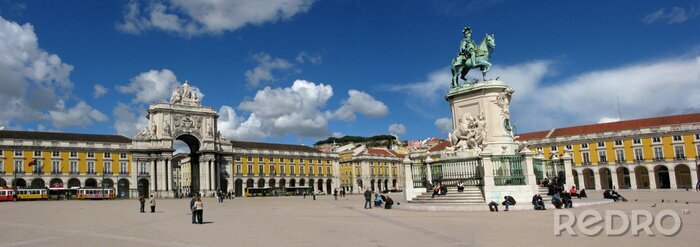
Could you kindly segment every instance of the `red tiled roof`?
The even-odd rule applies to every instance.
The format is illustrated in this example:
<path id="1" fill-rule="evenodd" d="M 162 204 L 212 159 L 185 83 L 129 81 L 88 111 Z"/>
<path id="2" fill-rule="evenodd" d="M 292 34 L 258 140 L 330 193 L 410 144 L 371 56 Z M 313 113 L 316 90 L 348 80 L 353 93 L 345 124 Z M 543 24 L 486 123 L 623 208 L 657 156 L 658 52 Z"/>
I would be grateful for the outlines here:
<path id="1" fill-rule="evenodd" d="M 389 152 L 393 155 L 397 157 L 403 158 L 405 155 L 397 153 L 396 151 L 392 150 L 386 150 Z"/>
<path id="2" fill-rule="evenodd" d="M 385 149 L 381 149 L 367 148 L 364 152 L 365 154 L 377 156 L 394 156 L 389 150 Z"/>
<path id="3" fill-rule="evenodd" d="M 432 152 L 445 150 L 446 148 L 451 146 L 451 144 L 450 142 L 445 140 L 441 140 L 441 142 L 429 149 L 428 152 Z"/>
<path id="4" fill-rule="evenodd" d="M 647 128 L 661 126 L 676 125 L 690 123 L 700 123 L 700 113 L 690 114 L 669 116 L 650 118 L 630 120 L 615 122 L 577 126 L 554 129 L 549 138 L 597 133 L 613 132 L 627 130 Z M 545 138 L 549 131 L 541 131 L 537 132 L 519 134 L 520 138 L 517 140 L 528 140 Z"/>

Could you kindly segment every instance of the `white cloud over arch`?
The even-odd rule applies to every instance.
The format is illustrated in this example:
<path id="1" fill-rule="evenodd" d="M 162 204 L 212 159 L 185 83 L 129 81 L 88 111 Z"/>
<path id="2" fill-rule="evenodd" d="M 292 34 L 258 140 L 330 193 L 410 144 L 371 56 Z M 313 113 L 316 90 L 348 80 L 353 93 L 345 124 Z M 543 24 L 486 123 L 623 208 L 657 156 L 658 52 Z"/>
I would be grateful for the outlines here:
<path id="1" fill-rule="evenodd" d="M 377 100 L 370 95 L 362 91 L 352 89 L 348 91 L 348 98 L 343 101 L 340 107 L 333 114 L 334 117 L 341 120 L 350 121 L 354 121 L 356 117 L 357 112 L 369 117 L 377 118 L 386 116 L 389 112 L 388 107 L 382 102 Z"/>

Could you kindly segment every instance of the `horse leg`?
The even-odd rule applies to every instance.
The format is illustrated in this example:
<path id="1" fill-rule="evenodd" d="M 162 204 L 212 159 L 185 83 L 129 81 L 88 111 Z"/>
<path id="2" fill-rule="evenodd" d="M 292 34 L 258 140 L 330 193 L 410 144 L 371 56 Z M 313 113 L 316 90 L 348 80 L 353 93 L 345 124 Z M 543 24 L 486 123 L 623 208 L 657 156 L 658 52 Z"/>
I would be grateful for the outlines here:
<path id="1" fill-rule="evenodd" d="M 483 81 L 487 80 L 485 78 L 486 73 L 489 71 L 492 64 L 486 61 L 482 62 L 484 63 L 481 68 L 482 72 L 482 78 L 485 80 Z"/>
<path id="2" fill-rule="evenodd" d="M 453 66 L 451 70 L 452 74 L 452 81 L 451 83 L 452 87 L 457 87 L 458 85 L 458 76 L 460 72 L 457 68 Z"/>
<path id="3" fill-rule="evenodd" d="M 465 80 L 466 81 L 467 81 L 466 76 L 468 73 L 470 69 L 469 68 L 465 66 L 462 71 L 461 74 L 461 79 Z"/>

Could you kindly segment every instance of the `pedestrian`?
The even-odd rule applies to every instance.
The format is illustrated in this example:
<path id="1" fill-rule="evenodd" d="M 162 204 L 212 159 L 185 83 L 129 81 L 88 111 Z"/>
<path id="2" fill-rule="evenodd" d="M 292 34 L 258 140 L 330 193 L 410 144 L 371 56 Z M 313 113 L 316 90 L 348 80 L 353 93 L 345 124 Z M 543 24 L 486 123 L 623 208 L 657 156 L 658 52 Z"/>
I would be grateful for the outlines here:
<path id="1" fill-rule="evenodd" d="M 155 211 L 156 205 L 156 201 L 154 195 L 150 195 L 149 204 L 151 209 L 151 213 L 154 213 Z"/>
<path id="2" fill-rule="evenodd" d="M 313 200 L 316 200 L 316 192 L 314 191 L 312 191 L 312 194 Z"/>
<path id="3" fill-rule="evenodd" d="M 196 222 L 197 213 L 195 211 L 195 204 L 198 197 L 198 196 L 194 197 L 193 197 L 190 202 L 190 208 L 192 217 L 192 224 L 195 224 Z"/>
<path id="4" fill-rule="evenodd" d="M 139 199 L 140 205 L 140 211 L 141 213 L 145 213 L 145 199 L 143 195 L 141 195 Z"/>
<path id="5" fill-rule="evenodd" d="M 306 197 L 306 193 L 308 192 L 304 191 L 303 193 L 303 197 L 305 200 Z"/>
<path id="6" fill-rule="evenodd" d="M 202 199 L 198 197 L 194 205 L 195 211 L 196 212 L 197 220 L 199 224 L 203 224 L 203 204 L 201 200 Z"/>
<path id="7" fill-rule="evenodd" d="M 365 204 L 364 208 L 367 209 L 369 208 L 370 209 L 372 208 L 371 203 L 371 193 L 368 188 L 364 193 L 365 200 Z"/>
<path id="8" fill-rule="evenodd" d="M 336 188 L 333 193 L 334 195 L 335 200 L 338 200 L 338 191 Z"/>

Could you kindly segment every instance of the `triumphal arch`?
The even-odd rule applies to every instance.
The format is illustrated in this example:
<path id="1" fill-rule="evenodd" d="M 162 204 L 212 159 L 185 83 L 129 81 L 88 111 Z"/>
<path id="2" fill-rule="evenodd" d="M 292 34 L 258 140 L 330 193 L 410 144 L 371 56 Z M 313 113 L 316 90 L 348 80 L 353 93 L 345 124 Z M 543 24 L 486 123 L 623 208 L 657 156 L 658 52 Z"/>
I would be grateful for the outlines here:
<path id="1" fill-rule="evenodd" d="M 148 188 L 148 191 L 139 191 L 143 194 L 153 194 L 157 197 L 174 197 L 172 161 L 175 141 L 180 140 L 187 144 L 190 151 L 189 155 L 191 171 L 191 192 L 198 192 L 209 193 L 220 190 L 226 191 L 230 188 L 221 188 L 222 174 L 229 170 L 232 163 L 233 157 L 230 152 L 231 148 L 231 143 L 223 137 L 217 128 L 217 113 L 214 108 L 202 106 L 196 90 L 187 81 L 182 85 L 174 90 L 169 103 L 159 103 L 150 105 L 147 111 L 148 125 L 139 131 L 133 142 L 133 159 L 136 163 L 139 174 L 137 181 L 140 188 Z"/>

